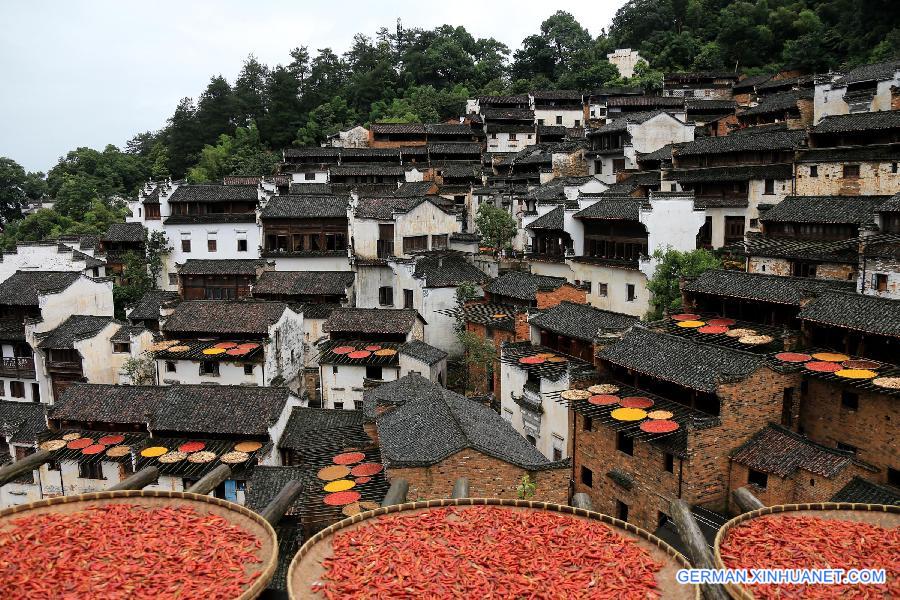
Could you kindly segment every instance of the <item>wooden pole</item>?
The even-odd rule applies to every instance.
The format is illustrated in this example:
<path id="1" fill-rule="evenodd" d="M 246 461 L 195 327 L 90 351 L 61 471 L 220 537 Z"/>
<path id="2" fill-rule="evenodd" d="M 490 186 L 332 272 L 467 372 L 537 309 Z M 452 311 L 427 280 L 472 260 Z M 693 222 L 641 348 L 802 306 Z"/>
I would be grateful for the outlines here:
<path id="1" fill-rule="evenodd" d="M 593 510 L 592 502 L 588 494 L 583 492 L 573 494 L 571 505 L 574 507 L 579 508 L 586 510 Z"/>
<path id="2" fill-rule="evenodd" d="M 291 480 L 280 491 L 265 507 L 259 514 L 274 527 L 277 524 L 300 494 L 302 490 L 302 483 L 298 480 Z"/>
<path id="3" fill-rule="evenodd" d="M 382 507 L 391 506 L 397 504 L 406 503 L 409 486 L 408 482 L 405 479 L 399 478 L 393 481 L 388 491 L 381 504 Z"/>
<path id="4" fill-rule="evenodd" d="M 672 518 L 678 530 L 680 537 L 686 548 L 689 560 L 693 568 L 704 569 L 716 569 L 712 552 L 693 515 L 688 504 L 682 500 L 676 499 L 671 502 L 670 507 Z M 718 585 L 701 585 L 704 597 L 709 600 L 728 600 L 729 596 L 723 587 Z"/>
<path id="5" fill-rule="evenodd" d="M 747 487 L 742 487 L 732 491 L 732 497 L 742 513 L 750 512 L 759 509 L 766 507 Z"/>
<path id="6" fill-rule="evenodd" d="M 466 477 L 461 477 L 456 480 L 453 488 L 451 498 L 456 499 L 469 497 L 469 481 Z"/>
<path id="7" fill-rule="evenodd" d="M 108 488 L 108 491 L 125 490 L 137 490 L 141 489 L 147 485 L 154 483 L 159 477 L 159 471 L 157 467 L 153 466 L 147 466 L 124 480 Z"/>
<path id="8" fill-rule="evenodd" d="M 186 492 L 201 494 L 208 494 L 214 490 L 217 486 L 230 477 L 232 471 L 230 465 L 222 463 L 216 467 L 188 488 Z"/>
<path id="9" fill-rule="evenodd" d="M 20 475 L 29 471 L 33 471 L 51 460 L 52 456 L 51 452 L 44 450 L 40 450 L 1 468 L 0 469 L 0 486 L 1 486 L 11 481 Z"/>

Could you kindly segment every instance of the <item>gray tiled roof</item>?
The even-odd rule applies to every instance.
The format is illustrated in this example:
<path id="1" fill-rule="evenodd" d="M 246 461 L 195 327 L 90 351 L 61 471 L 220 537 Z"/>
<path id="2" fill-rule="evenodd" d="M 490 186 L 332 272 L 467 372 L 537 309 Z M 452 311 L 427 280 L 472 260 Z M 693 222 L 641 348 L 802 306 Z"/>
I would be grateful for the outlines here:
<path id="1" fill-rule="evenodd" d="M 684 156 L 738 152 L 749 152 L 792 151 L 799 147 L 806 135 L 806 131 L 798 130 L 767 130 L 756 133 L 747 132 L 739 135 L 718 136 L 699 138 L 695 141 L 677 145 L 675 151 L 675 156 Z"/>
<path id="2" fill-rule="evenodd" d="M 795 159 L 796 163 L 847 162 L 892 162 L 900 160 L 900 144 L 894 143 L 874 144 L 859 146 L 825 147 L 819 148 L 808 148 L 798 151 Z"/>
<path id="3" fill-rule="evenodd" d="M 273 196 L 261 211 L 261 219 L 286 218 L 324 218 L 347 217 L 348 198 L 335 196 L 301 195 L 290 195 L 286 196 Z"/>
<path id="4" fill-rule="evenodd" d="M 529 229 L 539 229 L 564 230 L 565 207 L 562 205 L 558 205 L 558 206 L 529 224 L 524 228 Z"/>
<path id="5" fill-rule="evenodd" d="M 557 289 L 566 283 L 565 278 L 539 275 L 517 271 L 510 271 L 499 276 L 484 288 L 488 292 L 522 300 L 532 301 L 536 299 L 536 294 L 540 291 L 551 291 Z"/>
<path id="6" fill-rule="evenodd" d="M 482 108 L 481 113 L 482 117 L 486 120 L 533 120 L 534 116 L 534 112 L 530 109 L 526 108 Z"/>
<path id="7" fill-rule="evenodd" d="M 531 324 L 540 328 L 575 339 L 591 342 L 600 331 L 621 330 L 629 327 L 639 320 L 635 317 L 599 309 L 586 304 L 579 304 L 565 301 L 539 314 L 533 316 L 528 320 Z"/>
<path id="8" fill-rule="evenodd" d="M 891 197 L 886 200 L 878 206 L 876 210 L 879 212 L 900 212 L 900 192 Z"/>
<path id="9" fill-rule="evenodd" d="M 379 134 L 421 134 L 424 138 L 425 130 L 425 126 L 420 123 L 372 123 L 369 128 L 372 133 Z"/>
<path id="10" fill-rule="evenodd" d="M 0 400 L 0 437 L 9 436 L 12 442 L 24 443 L 35 442 L 39 433 L 47 429 L 44 410 L 46 405 L 40 403 Z"/>
<path id="11" fill-rule="evenodd" d="M 877 80 L 884 80 L 891 79 L 900 68 L 900 61 L 895 60 L 891 61 L 864 65 L 851 70 L 835 82 L 834 86 L 845 86 L 854 83 Z"/>
<path id="12" fill-rule="evenodd" d="M 291 393 L 287 388 L 214 385 L 132 386 L 77 383 L 69 387 L 50 410 L 50 418 L 68 421 L 101 422 L 124 424 L 145 424 L 149 420 L 152 429 L 157 432 L 163 431 L 264 436 L 268 434 L 268 429 L 277 419 Z"/>
<path id="13" fill-rule="evenodd" d="M 761 356 L 717 346 L 697 343 L 677 336 L 652 331 L 636 325 L 619 341 L 607 347 L 598 354 L 601 359 L 646 375 L 699 391 L 714 393 L 719 385 L 730 381 L 741 380 L 765 365 L 765 359 Z"/>
<path id="14" fill-rule="evenodd" d="M 265 261 L 260 259 L 187 259 L 183 265 L 178 266 L 178 273 L 182 275 L 216 275 L 220 274 L 231 275 L 256 275 L 257 271 L 265 265 Z"/>
<path id="15" fill-rule="evenodd" d="M 667 173 L 667 179 L 673 180 L 683 183 L 748 181 L 752 179 L 769 179 L 788 180 L 793 178 L 793 168 L 791 164 L 772 164 L 770 165 L 727 166 L 678 170 L 674 170 Z"/>
<path id="16" fill-rule="evenodd" d="M 330 196 L 332 193 L 332 188 L 330 184 L 326 183 L 291 183 L 289 189 L 290 195 L 303 195 L 326 196 Z"/>
<path id="17" fill-rule="evenodd" d="M 116 320 L 110 316 L 72 315 L 55 328 L 44 335 L 38 345 L 39 348 L 66 349 L 73 349 L 75 341 L 92 337 L 96 335 L 105 327 Z"/>
<path id="18" fill-rule="evenodd" d="M 435 184 L 433 181 L 423 181 L 419 182 L 405 182 L 400 185 L 396 191 L 390 195 L 394 197 L 421 197 L 427 195 Z"/>
<path id="19" fill-rule="evenodd" d="M 410 374 L 396 381 L 384 384 L 375 390 L 378 396 L 391 395 L 394 408 L 376 418 L 382 456 L 389 467 L 431 466 L 462 450 L 472 449 L 525 469 L 544 469 L 562 465 L 548 460 L 497 413 L 488 407 L 443 388 L 416 374 Z"/>
<path id="20" fill-rule="evenodd" d="M 361 176 L 376 175 L 402 177 L 406 171 L 406 167 L 386 164 L 385 165 L 377 164 L 347 164 L 340 166 L 333 166 L 330 170 L 332 177 L 351 176 Z"/>
<path id="21" fill-rule="evenodd" d="M 654 110 L 644 112 L 628 113 L 596 129 L 589 131 L 588 136 L 594 135 L 619 132 L 627 130 L 627 124 L 641 124 L 659 115 L 670 114 L 664 110 Z"/>
<path id="22" fill-rule="evenodd" d="M 43 271 L 17 271 L 0 284 L 0 305 L 27 306 L 38 306 L 39 295 L 59 292 L 67 288 L 81 277 L 81 273 L 75 271 L 65 272 Z"/>
<path id="23" fill-rule="evenodd" d="M 114 335 L 111 336 L 110 341 L 115 343 L 119 342 L 124 343 L 130 343 L 133 336 L 137 336 L 146 331 L 148 331 L 143 325 L 121 325 Z"/>
<path id="24" fill-rule="evenodd" d="M 798 469 L 829 478 L 833 478 L 853 462 L 850 453 L 828 448 L 816 443 L 802 435 L 775 424 L 770 424 L 755 434 L 744 444 L 732 452 L 731 458 L 734 462 L 762 472 L 775 474 L 781 477 L 789 477 Z"/>
<path id="25" fill-rule="evenodd" d="M 743 111 L 737 116 L 750 116 L 774 113 L 780 113 L 784 111 L 797 108 L 797 102 L 801 100 L 812 100 L 813 96 L 813 90 L 793 90 L 787 92 L 779 93 L 768 96 L 761 100 L 759 104 Z"/>
<path id="26" fill-rule="evenodd" d="M 348 287 L 352 286 L 356 273 L 349 271 L 266 271 L 261 274 L 253 288 L 253 295 L 344 295 Z"/>
<path id="27" fill-rule="evenodd" d="M 429 365 L 432 365 L 446 358 L 448 353 L 422 341 L 415 340 L 404 343 L 400 348 L 400 354 L 406 355 Z"/>
<path id="28" fill-rule="evenodd" d="M 308 147 L 288 148 L 283 149 L 285 158 L 299 158 L 314 157 L 337 158 L 341 153 L 342 148 L 334 147 L 328 147 L 306 146 Z"/>
<path id="29" fill-rule="evenodd" d="M 432 123 L 430 124 L 425 124 L 425 131 L 429 136 L 452 135 L 472 135 L 477 133 L 470 125 L 451 123 Z"/>
<path id="30" fill-rule="evenodd" d="M 161 303 L 175 300 L 179 298 L 178 293 L 173 291 L 157 290 L 151 290 L 146 292 L 136 304 L 128 315 L 128 319 L 132 321 L 145 320 L 159 320 L 159 311 Z"/>
<path id="31" fill-rule="evenodd" d="M 127 223 L 115 223 L 111 224 L 105 233 L 99 238 L 103 241 L 140 243 L 145 241 L 146 231 L 142 223 L 136 222 L 129 222 Z"/>
<path id="32" fill-rule="evenodd" d="M 663 107 L 684 107 L 684 99 L 680 97 L 635 95 L 633 96 L 618 96 L 610 97 L 607 101 L 607 107 L 634 106 Z"/>
<path id="33" fill-rule="evenodd" d="M 762 74 L 764 75 L 749 76 L 739 81 L 732 86 L 732 91 L 751 91 L 756 86 L 763 84 L 773 77 L 771 74 Z"/>
<path id="34" fill-rule="evenodd" d="M 429 153 L 452 154 L 467 154 L 480 155 L 481 151 L 481 144 L 476 142 L 428 142 L 427 147 Z"/>
<path id="35" fill-rule="evenodd" d="M 477 284 L 482 284 L 490 280 L 489 276 L 469 262 L 463 255 L 453 252 L 434 252 L 417 257 L 413 276 L 419 278 L 425 278 L 425 287 L 454 287 L 466 282 Z"/>
<path id="36" fill-rule="evenodd" d="M 169 198 L 169 202 L 210 202 L 233 201 L 257 201 L 258 195 L 256 186 L 198 185 L 180 185 Z"/>
<path id="37" fill-rule="evenodd" d="M 842 290 L 851 291 L 855 289 L 855 282 L 795 277 L 791 277 L 726 270 L 711 270 L 700 275 L 696 279 L 685 284 L 684 291 L 753 300 L 771 303 L 785 304 L 799 307 L 802 301 L 833 290 Z"/>
<path id="38" fill-rule="evenodd" d="M 799 315 L 801 319 L 826 325 L 892 337 L 900 337 L 900 300 L 887 298 L 882 298 L 856 293 L 825 292 L 803 306 Z"/>
<path id="39" fill-rule="evenodd" d="M 666 144 L 666 145 L 657 150 L 656 151 L 644 154 L 638 154 L 637 158 L 639 162 L 646 161 L 654 161 L 671 160 L 672 154 L 673 144 Z"/>
<path id="40" fill-rule="evenodd" d="M 282 448 L 302 448 L 307 446 L 309 435 L 335 429 L 352 428 L 361 428 L 366 420 L 362 410 L 342 410 L 299 407 L 294 407 L 278 445 Z"/>
<path id="41" fill-rule="evenodd" d="M 824 117 L 813 129 L 813 134 L 851 132 L 890 129 L 900 129 L 900 110 L 865 112 L 842 115 L 832 115 Z"/>
<path id="42" fill-rule="evenodd" d="M 744 241 L 739 243 L 735 246 L 741 249 L 748 256 L 776 257 L 809 259 L 828 262 L 836 262 L 854 264 L 858 262 L 859 239 L 855 238 L 832 241 L 809 240 L 790 237 L 768 237 L 758 233 L 749 232 L 746 236 Z"/>
<path id="43" fill-rule="evenodd" d="M 638 221 L 641 208 L 647 203 L 646 199 L 627 196 L 604 196 L 599 201 L 574 214 L 574 218 L 625 220 L 629 220 Z"/>
<path id="44" fill-rule="evenodd" d="M 334 310 L 323 326 L 323 331 L 328 333 L 347 332 L 356 332 L 368 334 L 408 334 L 413 328 L 417 318 L 421 318 L 416 310 L 412 309 L 343 308 L 339 308 Z"/>
<path id="45" fill-rule="evenodd" d="M 368 197 L 360 198 L 355 209 L 355 217 L 362 218 L 384 220 L 392 220 L 394 213 L 405 213 L 425 202 L 430 202 L 447 213 L 446 205 L 441 199 L 430 196 L 419 196 L 417 197 Z"/>
<path id="46" fill-rule="evenodd" d="M 760 215 L 760 220 L 764 222 L 821 223 L 852 224 L 861 225 L 873 223 L 877 207 L 888 199 L 888 196 L 787 196 L 780 202 Z"/>
<path id="47" fill-rule="evenodd" d="M 900 489 L 881 485 L 865 480 L 859 477 L 854 477 L 851 481 L 835 494 L 830 500 L 832 502 L 844 502 L 865 504 L 900 505 Z"/>
<path id="48" fill-rule="evenodd" d="M 179 303 L 161 327 L 164 332 L 187 334 L 247 335 L 263 337 L 268 336 L 268 328 L 278 321 L 288 308 L 284 302 L 204 300 L 192 300 Z"/>

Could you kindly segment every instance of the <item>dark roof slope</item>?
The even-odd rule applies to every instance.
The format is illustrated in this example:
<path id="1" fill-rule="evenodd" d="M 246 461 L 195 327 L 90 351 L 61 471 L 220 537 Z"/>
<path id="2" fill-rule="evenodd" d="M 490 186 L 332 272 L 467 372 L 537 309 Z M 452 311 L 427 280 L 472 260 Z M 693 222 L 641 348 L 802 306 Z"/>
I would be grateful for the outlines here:
<path id="1" fill-rule="evenodd" d="M 38 306 L 39 295 L 59 292 L 67 288 L 82 276 L 79 272 L 29 271 L 17 271 L 0 284 L 0 305 L 27 306 Z"/>
<path id="2" fill-rule="evenodd" d="M 566 283 L 565 278 L 539 275 L 517 271 L 508 271 L 494 280 L 484 289 L 491 293 L 523 300 L 532 301 L 536 299 L 536 294 L 540 291 L 554 291 Z"/>
<path id="3" fill-rule="evenodd" d="M 46 405 L 40 403 L 0 400 L 0 438 L 9 436 L 12 442 L 27 443 L 36 441 L 38 434 L 46 429 L 46 423 L 44 410 Z"/>
<path id="4" fill-rule="evenodd" d="M 619 341 L 607 347 L 599 353 L 599 357 L 614 364 L 666 381 L 699 391 L 714 393 L 720 384 L 745 378 L 765 364 L 765 359 L 759 356 L 718 346 L 697 343 L 677 336 L 652 331 L 636 325 Z"/>
<path id="5" fill-rule="evenodd" d="M 589 136 L 594 135 L 619 132 L 627 130 L 627 124 L 641 124 L 659 115 L 669 115 L 669 112 L 662 110 L 647 111 L 632 113 L 628 113 L 596 129 L 591 130 L 588 134 Z"/>
<path id="6" fill-rule="evenodd" d="M 864 65 L 851 70 L 842 77 L 835 81 L 835 86 L 845 86 L 854 83 L 877 80 L 884 80 L 891 79 L 900 68 L 900 61 L 894 60 L 893 61 Z"/>
<path id="7" fill-rule="evenodd" d="M 767 130 L 756 133 L 749 132 L 739 135 L 705 137 L 677 146 L 674 152 L 676 156 L 683 156 L 755 151 L 759 152 L 796 150 L 805 138 L 807 132 L 800 130 Z"/>
<path id="8" fill-rule="evenodd" d="M 347 216 L 348 199 L 344 197 L 323 195 L 300 195 L 276 196 L 272 197 L 260 213 L 261 218 L 331 218 Z"/>
<path id="9" fill-rule="evenodd" d="M 647 199 L 628 196 L 613 196 L 605 194 L 600 200 L 576 213 L 575 212 L 574 218 L 593 219 L 630 220 L 635 221 L 639 221 L 640 209 L 646 205 Z"/>
<path id="10" fill-rule="evenodd" d="M 149 421 L 152 430 L 161 431 L 264 436 L 281 412 L 290 395 L 288 388 L 215 385 L 129 386 L 78 383 L 68 387 L 49 412 L 49 418 L 66 421 L 99 422 L 123 424 L 144 424 Z"/>
<path id="11" fill-rule="evenodd" d="M 448 353 L 422 341 L 416 340 L 412 340 L 402 345 L 399 350 L 401 354 L 406 355 L 429 365 L 432 365 L 448 357 Z"/>
<path id="12" fill-rule="evenodd" d="M 447 206 L 438 198 L 430 196 L 415 196 L 411 197 L 364 197 L 359 199 L 355 211 L 355 217 L 382 220 L 392 220 L 394 213 L 405 213 L 410 211 L 425 202 L 429 202 L 444 211 L 448 212 Z"/>
<path id="13" fill-rule="evenodd" d="M 546 469 L 559 465 L 548 460 L 495 411 L 475 401 L 445 389 L 416 374 L 410 374 L 396 381 L 384 384 L 376 390 L 378 395 L 391 394 L 396 406 L 376 419 L 382 454 L 388 466 L 393 467 L 434 465 L 460 451 L 470 448 L 525 469 Z"/>
<path id="14" fill-rule="evenodd" d="M 783 111 L 797 108 L 797 102 L 801 100 L 811 100 L 813 96 L 813 90 L 794 90 L 786 92 L 779 93 L 768 96 L 761 100 L 757 106 L 746 109 L 737 116 L 749 116 L 783 112 Z"/>
<path id="15" fill-rule="evenodd" d="M 417 318 L 421 318 L 416 310 L 412 309 L 343 308 L 339 308 L 334 310 L 323 326 L 323 332 L 355 332 L 371 334 L 408 334 L 414 326 Z"/>
<path id="16" fill-rule="evenodd" d="M 180 185 L 169 198 L 169 202 L 210 202 L 233 201 L 254 201 L 258 200 L 257 186 L 196 185 Z"/>
<path id="17" fill-rule="evenodd" d="M 844 115 L 832 115 L 824 117 L 813 129 L 813 134 L 879 130 L 900 128 L 900 110 L 893 110 L 889 111 L 863 112 Z"/>
<path id="18" fill-rule="evenodd" d="M 685 284 L 683 289 L 690 292 L 746 299 L 772 303 L 785 304 L 799 307 L 802 301 L 833 290 L 852 291 L 855 287 L 855 282 L 781 276 L 726 270 L 711 270 L 700 275 L 696 279 Z"/>
<path id="19" fill-rule="evenodd" d="M 159 320 L 159 316 L 160 305 L 165 302 L 177 300 L 179 297 L 177 292 L 161 290 L 151 290 L 146 292 L 136 304 L 128 315 L 128 319 L 132 321 L 145 320 Z"/>
<path id="20" fill-rule="evenodd" d="M 373 133 L 380 134 L 421 134 L 424 138 L 425 130 L 425 126 L 420 123 L 372 123 L 368 129 Z"/>
<path id="21" fill-rule="evenodd" d="M 423 255 L 417 258 L 413 276 L 419 278 L 425 278 L 425 287 L 454 287 L 466 282 L 477 284 L 486 283 L 490 277 L 465 259 L 463 255 L 453 252 L 438 252 Z"/>
<path id="22" fill-rule="evenodd" d="M 181 302 L 174 310 L 162 326 L 162 330 L 166 332 L 191 333 L 197 334 L 206 333 L 227 335 L 234 334 L 240 335 L 253 334 L 264 336 L 268 334 L 268 328 L 279 320 L 288 307 L 285 303 L 279 302 L 253 301 L 194 300 Z"/>
<path id="23" fill-rule="evenodd" d="M 637 322 L 638 318 L 631 316 L 595 308 L 586 304 L 579 304 L 565 301 L 544 312 L 531 317 L 529 322 L 533 325 L 546 330 L 572 338 L 590 342 L 599 332 L 625 329 Z"/>
<path id="24" fill-rule="evenodd" d="M 760 220 L 764 222 L 825 223 L 863 225 L 873 223 L 878 206 L 887 200 L 888 196 L 787 196 L 779 203 L 760 214 Z"/>
<path id="25" fill-rule="evenodd" d="M 256 275 L 257 271 L 265 265 L 265 261 L 260 259 L 189 259 L 183 265 L 178 266 L 178 273 L 184 275 Z"/>
<path id="26" fill-rule="evenodd" d="M 799 317 L 804 320 L 879 335 L 900 337 L 900 300 L 878 297 L 855 293 L 845 293 L 834 291 L 824 293 L 809 302 L 801 309 Z"/>
<path id="27" fill-rule="evenodd" d="M 130 222 L 126 223 L 115 223 L 111 224 L 106 232 L 99 238 L 103 241 L 112 242 L 131 242 L 135 243 L 144 242 L 146 235 L 146 231 L 142 223 L 136 222 Z"/>
<path id="28" fill-rule="evenodd" d="M 92 337 L 96 335 L 105 327 L 115 321 L 112 316 L 72 315 L 55 328 L 44 335 L 38 345 L 39 348 L 63 349 L 73 349 L 75 341 Z"/>
<path id="29" fill-rule="evenodd" d="M 832 502 L 844 502 L 866 504 L 900 505 L 900 489 L 876 484 L 858 477 L 854 477 L 851 481 L 834 495 L 830 500 Z"/>
<path id="30" fill-rule="evenodd" d="M 266 271 L 261 274 L 253 288 L 253 295 L 344 295 L 348 287 L 352 286 L 356 274 L 351 271 Z"/>
<path id="31" fill-rule="evenodd" d="M 790 477 L 798 468 L 809 472 L 832 479 L 853 462 L 850 453 L 828 448 L 816 443 L 802 435 L 775 424 L 770 424 L 751 437 L 748 441 L 733 452 L 731 457 L 734 462 L 762 472 L 775 474 L 781 477 Z"/>
<path id="32" fill-rule="evenodd" d="M 539 229 L 564 230 L 565 207 L 559 204 L 558 206 L 535 220 L 525 227 L 527 229 Z"/>
<path id="33" fill-rule="evenodd" d="M 309 437 L 330 430 L 348 428 L 362 428 L 366 420 L 362 410 L 340 410 L 303 407 L 298 406 L 293 408 L 282 436 L 278 445 L 282 448 L 303 448 L 308 445 Z"/>

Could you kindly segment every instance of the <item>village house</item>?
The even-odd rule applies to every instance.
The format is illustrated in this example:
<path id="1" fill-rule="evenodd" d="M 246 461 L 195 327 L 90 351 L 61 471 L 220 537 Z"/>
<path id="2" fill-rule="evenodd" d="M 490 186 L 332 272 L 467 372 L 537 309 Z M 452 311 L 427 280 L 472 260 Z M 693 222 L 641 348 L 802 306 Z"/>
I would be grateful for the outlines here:
<path id="1" fill-rule="evenodd" d="M 134 326 L 142 326 L 154 332 L 159 331 L 159 327 L 162 307 L 173 305 L 180 301 L 180 297 L 177 292 L 162 290 L 148 290 L 134 305 L 125 307 L 126 320 Z"/>
<path id="2" fill-rule="evenodd" d="M 684 121 L 698 127 L 716 131 L 723 126 L 727 129 L 727 125 L 736 125 L 737 121 L 735 115 L 737 105 L 734 100 L 703 99 L 685 99 L 685 117 Z"/>
<path id="3" fill-rule="evenodd" d="M 125 255 L 130 252 L 141 258 L 145 256 L 145 244 L 148 233 L 141 222 L 128 222 L 126 223 L 112 223 L 104 234 L 100 236 L 98 252 L 104 255 L 106 264 L 106 270 L 109 275 L 120 279 L 125 265 L 124 260 Z"/>
<path id="4" fill-rule="evenodd" d="M 43 242 L 19 242 L 13 250 L 0 254 L 0 281 L 3 281 L 18 271 L 47 271 L 60 272 L 69 271 L 80 272 L 89 277 L 97 278 L 106 276 L 106 261 L 98 253 L 92 239 L 84 238 L 79 242 L 63 242 L 58 240 Z"/>
<path id="5" fill-rule="evenodd" d="M 424 146 L 426 142 L 426 133 L 425 126 L 420 123 L 372 123 L 369 128 L 369 135 L 368 148 L 398 148 L 404 146 Z"/>
<path id="6" fill-rule="evenodd" d="M 179 295 L 186 300 L 234 300 L 248 297 L 257 279 L 268 267 L 263 259 L 189 259 L 183 264 L 177 266 Z"/>
<path id="7" fill-rule="evenodd" d="M 700 342 L 635 326 L 619 341 L 604 348 L 597 357 L 605 392 L 592 400 L 568 400 L 572 414 L 570 436 L 575 482 L 574 491 L 588 493 L 595 509 L 649 530 L 667 522 L 670 503 L 675 499 L 716 511 L 728 510 L 730 453 L 750 440 L 767 422 L 779 422 L 787 404 L 793 411 L 794 392 L 800 385 L 799 375 L 774 371 L 764 356 Z M 646 415 L 652 410 L 667 426 L 653 427 Z M 626 412 L 614 412 L 622 407 L 635 407 Z"/>
<path id="8" fill-rule="evenodd" d="M 599 309 L 589 305 L 563 301 L 555 306 L 530 316 L 529 321 L 532 343 L 569 356 L 573 356 L 588 362 L 593 362 L 593 357 L 601 346 L 638 321 L 636 317 Z"/>
<path id="9" fill-rule="evenodd" d="M 260 211 L 263 244 L 262 257 L 274 261 L 278 271 L 338 271 L 350 269 L 348 257 L 349 238 L 348 229 L 348 201 L 347 197 L 310 195 L 272 196 Z"/>
<path id="10" fill-rule="evenodd" d="M 686 100 L 682 97 L 624 94 L 608 97 L 606 101 L 606 111 L 605 122 L 609 123 L 619 118 L 626 117 L 630 114 L 661 110 L 677 113 L 684 113 Z"/>
<path id="11" fill-rule="evenodd" d="M 0 400 L 0 466 L 6 466 L 24 458 L 35 452 L 35 441 L 39 433 L 46 429 L 45 405 L 40 403 L 5 400 Z M 40 500 L 40 491 L 35 482 L 33 473 L 29 472 L 0 487 L 0 509 Z"/>
<path id="12" fill-rule="evenodd" d="M 686 98 L 699 98 L 732 99 L 732 87 L 739 79 L 739 74 L 721 71 L 706 71 L 704 72 L 689 72 L 667 73 L 664 77 L 663 96 Z"/>
<path id="13" fill-rule="evenodd" d="M 356 275 L 351 271 L 263 271 L 252 288 L 252 296 L 258 299 L 285 302 L 293 306 L 309 304 L 326 304 L 350 306 L 354 305 L 353 284 Z"/>
<path id="14" fill-rule="evenodd" d="M 171 342 L 154 352 L 158 384 L 216 383 L 222 385 L 284 385 L 295 391 L 303 384 L 300 375 L 303 365 L 303 347 L 304 335 L 302 317 L 285 303 L 254 300 L 234 301 L 195 300 L 182 302 L 170 309 L 161 324 L 162 335 Z"/>
<path id="15" fill-rule="evenodd" d="M 812 125 L 813 117 L 813 91 L 809 89 L 782 92 L 761 98 L 757 104 L 740 111 L 737 115 L 737 120 L 741 127 L 748 127 L 768 124 L 785 123 L 788 129 L 805 129 Z"/>
<path id="16" fill-rule="evenodd" d="M 634 76 L 636 67 L 638 62 L 642 61 L 647 62 L 639 54 L 637 50 L 633 50 L 630 48 L 623 48 L 607 54 L 607 60 L 616 67 L 621 78 L 630 78 Z"/>
<path id="17" fill-rule="evenodd" d="M 547 125 L 556 125 L 568 128 L 582 128 L 585 122 L 584 117 L 584 105 L 582 92 L 573 90 L 549 90 L 545 91 L 534 91 L 529 94 L 529 104 L 534 113 L 535 122 L 538 126 Z"/>
<path id="18" fill-rule="evenodd" d="M 569 462 L 564 460 L 550 461 L 543 456 L 496 413 L 484 405 L 448 390 L 416 374 L 410 374 L 396 381 L 384 384 L 366 392 L 366 411 L 375 418 L 378 440 L 388 480 L 403 479 L 409 483 L 409 497 L 427 499 L 449 497 L 457 478 L 468 478 L 471 497 L 519 498 L 517 489 L 526 474 L 535 485 L 533 500 L 567 504 L 569 488 Z"/>
<path id="19" fill-rule="evenodd" d="M 585 114 L 584 121 L 589 127 L 596 127 L 605 123 L 607 114 L 607 103 L 610 98 L 621 96 L 640 96 L 645 93 L 642 89 L 634 87 L 617 86 L 597 89 L 592 91 L 584 97 Z"/>
<path id="20" fill-rule="evenodd" d="M 844 74 L 824 75 L 815 80 L 815 125 L 829 115 L 845 115 L 850 113 L 871 112 L 890 110 L 897 107 L 892 106 L 893 96 L 892 88 L 900 85 L 900 61 L 895 60 L 882 63 L 864 65 L 853 69 Z"/>

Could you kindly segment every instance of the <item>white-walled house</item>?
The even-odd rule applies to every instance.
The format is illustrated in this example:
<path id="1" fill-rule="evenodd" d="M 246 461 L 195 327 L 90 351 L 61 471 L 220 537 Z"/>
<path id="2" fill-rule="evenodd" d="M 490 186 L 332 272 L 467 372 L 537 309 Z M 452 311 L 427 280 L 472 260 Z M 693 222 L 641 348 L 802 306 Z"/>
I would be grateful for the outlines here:
<path id="1" fill-rule="evenodd" d="M 580 128 L 584 126 L 584 106 L 583 97 L 581 91 L 565 90 L 547 90 L 545 91 L 534 91 L 529 94 L 530 106 L 534 113 L 534 117 L 536 125 L 559 125 L 568 128 Z"/>
<path id="2" fill-rule="evenodd" d="M 853 69 L 844 74 L 826 75 L 816 79 L 814 97 L 814 125 L 818 124 L 824 117 L 832 115 L 843 115 L 852 113 L 891 110 L 892 87 L 900 86 L 900 61 L 894 60 L 887 62 L 865 65 Z"/>
<path id="3" fill-rule="evenodd" d="M 289 195 L 272 197 L 266 201 L 260 211 L 260 221 L 262 229 L 262 256 L 275 262 L 275 269 L 281 271 L 350 271 L 348 253 L 349 243 L 348 220 L 348 197 L 325 195 Z"/>
<path id="4" fill-rule="evenodd" d="M 13 251 L 3 252 L 0 261 L 0 281 L 3 281 L 18 271 L 51 271 L 60 272 L 67 271 L 80 272 L 89 277 L 104 277 L 106 273 L 106 262 L 100 257 L 94 256 L 96 249 L 84 243 L 85 249 L 81 250 L 81 245 L 74 242 L 54 241 L 44 242 L 20 242 Z"/>
<path id="5" fill-rule="evenodd" d="M 0 400 L 0 467 L 24 458 L 35 451 L 35 441 L 40 432 L 46 429 L 45 405 L 40 403 Z M 27 474 L 0 487 L 0 509 L 40 500 L 40 489 L 33 478 L 29 479 Z"/>

